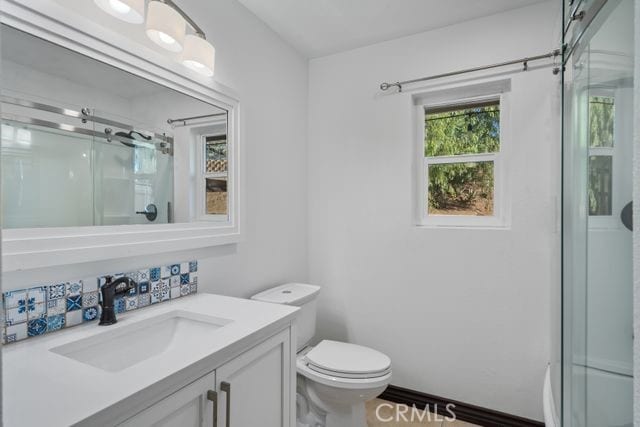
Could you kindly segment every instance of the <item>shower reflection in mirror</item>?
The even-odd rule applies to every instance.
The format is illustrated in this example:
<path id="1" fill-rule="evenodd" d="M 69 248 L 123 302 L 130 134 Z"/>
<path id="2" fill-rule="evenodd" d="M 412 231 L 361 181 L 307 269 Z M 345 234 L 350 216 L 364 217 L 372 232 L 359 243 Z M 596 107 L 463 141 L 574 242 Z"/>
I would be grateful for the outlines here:
<path id="1" fill-rule="evenodd" d="M 2 143 L 1 147 L 2 211 L 4 228 L 29 228 L 156 224 L 210 220 L 227 221 L 229 217 L 227 111 L 218 107 L 3 25 L 2 30 Z"/>

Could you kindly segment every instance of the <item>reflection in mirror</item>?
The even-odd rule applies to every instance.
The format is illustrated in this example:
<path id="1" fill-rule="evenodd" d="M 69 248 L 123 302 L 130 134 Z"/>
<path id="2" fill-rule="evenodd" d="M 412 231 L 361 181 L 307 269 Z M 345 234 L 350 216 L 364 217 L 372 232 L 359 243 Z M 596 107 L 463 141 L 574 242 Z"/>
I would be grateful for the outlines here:
<path id="1" fill-rule="evenodd" d="M 65 227 L 188 222 L 207 220 L 228 221 L 230 208 L 227 190 L 232 159 L 228 159 L 227 111 L 223 109 L 7 26 L 2 25 L 2 135 L 1 156 L 3 228 Z"/>

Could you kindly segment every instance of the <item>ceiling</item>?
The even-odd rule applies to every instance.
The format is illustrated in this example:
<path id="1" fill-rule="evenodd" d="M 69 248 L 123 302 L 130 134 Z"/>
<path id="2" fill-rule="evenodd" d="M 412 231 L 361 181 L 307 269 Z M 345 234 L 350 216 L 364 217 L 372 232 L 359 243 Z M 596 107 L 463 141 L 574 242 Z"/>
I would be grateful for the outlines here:
<path id="1" fill-rule="evenodd" d="M 307 57 L 319 57 L 426 31 L 549 0 L 267 0 L 238 0 L 290 44 Z"/>

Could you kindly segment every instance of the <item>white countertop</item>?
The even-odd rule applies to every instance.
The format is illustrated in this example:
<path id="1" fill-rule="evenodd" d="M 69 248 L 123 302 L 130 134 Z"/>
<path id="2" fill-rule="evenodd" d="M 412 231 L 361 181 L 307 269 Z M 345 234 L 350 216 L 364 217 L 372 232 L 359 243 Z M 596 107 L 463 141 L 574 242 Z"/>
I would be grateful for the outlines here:
<path id="1" fill-rule="evenodd" d="M 232 358 L 288 326 L 296 316 L 297 307 L 286 306 L 208 294 L 196 294 L 173 301 L 117 315 L 118 324 L 102 328 L 95 322 L 4 346 L 3 351 L 3 418 L 5 427 L 24 427 L 86 425 L 104 425 L 107 412 L 112 420 L 136 410 L 147 400 L 165 395 L 212 371 Z M 182 310 L 233 321 L 214 332 L 215 339 L 195 351 L 186 347 L 180 358 L 158 355 L 118 372 L 111 373 L 54 353 L 49 349 L 105 332 L 125 328 L 133 323 L 177 310 Z"/>

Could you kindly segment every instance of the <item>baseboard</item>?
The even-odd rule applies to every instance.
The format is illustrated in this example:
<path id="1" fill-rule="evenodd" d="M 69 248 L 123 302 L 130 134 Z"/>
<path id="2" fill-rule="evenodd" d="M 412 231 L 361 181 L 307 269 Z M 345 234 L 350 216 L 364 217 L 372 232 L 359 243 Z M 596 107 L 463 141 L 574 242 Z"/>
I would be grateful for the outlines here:
<path id="1" fill-rule="evenodd" d="M 443 417 L 450 417 L 451 415 L 447 410 L 447 405 L 451 404 L 455 405 L 455 408 L 450 407 L 452 412 L 456 415 L 456 419 L 485 427 L 544 427 L 544 423 L 489 409 L 441 397 L 415 391 L 408 389 L 390 385 L 379 398 L 397 403 L 405 404 L 410 406 L 414 405 L 418 408 L 424 408 L 427 406 Z"/>

